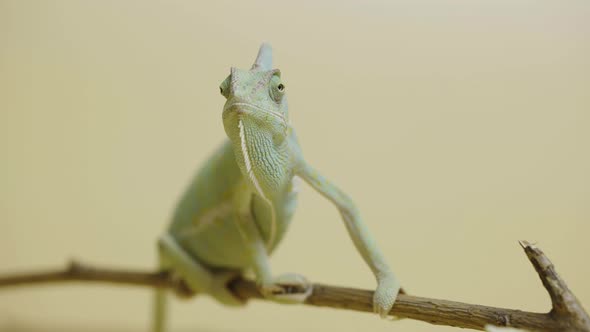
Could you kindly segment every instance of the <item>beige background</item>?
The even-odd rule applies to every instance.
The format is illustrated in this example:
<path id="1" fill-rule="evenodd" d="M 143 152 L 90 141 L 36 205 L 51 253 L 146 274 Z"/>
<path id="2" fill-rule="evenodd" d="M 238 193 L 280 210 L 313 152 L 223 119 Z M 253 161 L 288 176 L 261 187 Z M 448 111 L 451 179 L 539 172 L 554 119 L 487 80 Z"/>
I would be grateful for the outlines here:
<path id="1" fill-rule="evenodd" d="M 256 1 L 252 2 L 0 1 L 0 272 L 58 266 L 71 256 L 89 262 L 141 268 L 154 266 L 154 241 L 165 226 L 175 201 L 194 171 L 224 138 L 218 86 L 233 65 L 249 69 L 261 41 L 271 42 L 289 94 L 292 117 L 308 160 L 351 194 L 405 287 L 414 294 L 490 305 L 541 311 L 548 309 L 549 300 L 517 244 L 518 238 L 539 242 L 582 301 L 590 308 L 589 226 L 590 208 L 590 4 L 586 1 Z M 72 285 L 0 291 L 0 331 L 147 330 L 151 293 L 143 289 L 84 285 Z M 361 313 L 253 302 L 244 310 L 225 309 L 205 297 L 186 302 L 174 301 L 171 320 L 176 331 L 452 331 L 408 320 L 392 323 Z M 292 229 L 271 262 L 275 273 L 297 271 L 316 281 L 366 288 L 375 287 L 371 274 L 356 253 L 334 208 L 306 186 Z"/>

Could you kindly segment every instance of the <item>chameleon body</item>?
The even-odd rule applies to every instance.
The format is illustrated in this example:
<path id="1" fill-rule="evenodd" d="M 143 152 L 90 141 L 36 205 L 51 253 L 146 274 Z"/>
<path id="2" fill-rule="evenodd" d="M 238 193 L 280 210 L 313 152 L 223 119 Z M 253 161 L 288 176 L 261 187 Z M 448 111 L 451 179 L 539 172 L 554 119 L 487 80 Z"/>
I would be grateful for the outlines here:
<path id="1" fill-rule="evenodd" d="M 171 271 L 184 281 L 193 291 L 210 295 L 223 304 L 238 306 L 245 304 L 225 287 L 230 280 L 252 269 L 261 292 L 267 297 L 279 302 L 302 303 L 311 292 L 311 285 L 303 276 L 292 274 L 273 277 L 269 265 L 269 257 L 283 237 L 295 210 L 297 194 L 297 181 L 301 178 L 334 204 L 338 208 L 353 243 L 378 280 L 374 297 L 374 310 L 383 317 L 388 314 L 397 296 L 400 286 L 361 218 L 351 199 L 314 169 L 305 161 L 289 119 L 285 90 L 280 71 L 272 68 L 271 47 L 267 44 L 262 44 L 255 62 L 250 70 L 231 68 L 230 75 L 221 83 L 220 92 L 226 99 L 222 115 L 224 129 L 229 139 L 216 151 L 199 171 L 183 195 L 175 211 L 171 225 L 159 239 L 158 250 L 161 269 Z M 154 331 L 164 331 L 165 290 L 158 290 L 156 295 Z M 294 286 L 302 292 L 294 294 L 287 292 L 285 285 Z"/>

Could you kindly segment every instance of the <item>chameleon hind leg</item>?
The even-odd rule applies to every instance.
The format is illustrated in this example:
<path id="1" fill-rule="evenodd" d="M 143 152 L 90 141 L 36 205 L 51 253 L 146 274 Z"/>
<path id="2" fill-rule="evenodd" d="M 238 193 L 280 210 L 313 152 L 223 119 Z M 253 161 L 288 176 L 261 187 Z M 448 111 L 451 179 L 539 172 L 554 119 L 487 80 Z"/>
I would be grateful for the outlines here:
<path id="1" fill-rule="evenodd" d="M 239 306 L 244 305 L 244 301 L 234 296 L 227 287 L 227 283 L 238 275 L 239 271 L 234 271 L 214 272 L 203 265 L 187 253 L 170 234 L 165 234 L 159 239 L 158 243 L 160 266 L 161 270 L 169 270 L 178 275 L 194 293 L 205 293 L 213 297 L 218 301 L 225 305 L 234 306 Z M 156 291 L 153 332 L 163 332 L 165 329 L 165 309 L 166 297 L 164 289 Z"/>
<path id="2" fill-rule="evenodd" d="M 173 271 L 179 275 L 187 284 L 191 290 L 197 293 L 205 293 L 210 295 L 223 304 L 233 306 L 244 305 L 243 301 L 235 296 L 227 287 L 227 283 L 238 275 L 239 271 L 234 271 L 214 272 L 202 264 L 183 249 L 171 235 L 165 234 L 159 240 L 161 260 Z"/>

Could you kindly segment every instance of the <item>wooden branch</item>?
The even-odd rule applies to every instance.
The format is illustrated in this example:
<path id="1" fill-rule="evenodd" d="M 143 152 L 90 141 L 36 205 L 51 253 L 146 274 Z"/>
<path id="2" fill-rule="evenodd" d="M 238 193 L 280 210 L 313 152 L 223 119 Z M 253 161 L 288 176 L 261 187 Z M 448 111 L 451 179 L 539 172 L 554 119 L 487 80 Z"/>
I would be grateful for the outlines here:
<path id="1" fill-rule="evenodd" d="M 590 332 L 590 319 L 579 302 L 556 272 L 552 264 L 540 249 L 525 241 L 520 241 L 521 245 L 540 277 L 552 300 L 553 308 L 549 313 L 536 313 L 435 299 L 400 294 L 390 314 L 399 318 L 408 318 L 435 324 L 482 330 L 489 325 L 519 328 L 534 331 L 573 331 Z M 116 284 L 169 288 L 179 295 L 185 297 L 194 295 L 184 283 L 167 272 L 150 272 L 122 270 L 93 267 L 73 262 L 65 269 L 0 277 L 0 288 L 35 284 L 77 281 L 102 282 Z M 304 303 L 309 305 L 366 312 L 372 312 L 372 291 L 347 288 L 318 284 L 314 284 L 312 293 Z M 229 288 L 242 299 L 264 299 L 253 281 L 242 279 L 236 279 L 230 283 Z"/>

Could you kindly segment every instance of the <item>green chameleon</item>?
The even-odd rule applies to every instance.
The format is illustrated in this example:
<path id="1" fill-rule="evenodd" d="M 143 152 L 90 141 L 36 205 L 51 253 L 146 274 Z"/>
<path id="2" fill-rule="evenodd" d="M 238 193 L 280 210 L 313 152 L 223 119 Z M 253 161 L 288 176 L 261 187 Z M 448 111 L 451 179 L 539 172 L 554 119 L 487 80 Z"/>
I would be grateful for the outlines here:
<path id="1" fill-rule="evenodd" d="M 273 277 L 269 265 L 269 257 L 285 234 L 296 207 L 297 181 L 301 178 L 336 206 L 355 246 L 376 277 L 377 285 L 373 301 L 374 311 L 385 318 L 396 300 L 400 285 L 361 219 L 358 211 L 349 197 L 309 165 L 303 157 L 295 132 L 289 121 L 285 91 L 280 71 L 272 68 L 272 52 L 269 44 L 262 44 L 255 62 L 250 70 L 231 68 L 230 75 L 221 83 L 220 92 L 226 99 L 222 115 L 224 128 L 229 139 L 220 147 L 200 170 L 178 203 L 171 225 L 158 241 L 160 269 L 171 271 L 185 282 L 193 291 L 208 294 L 223 304 L 236 306 L 243 305 L 243 301 L 233 295 L 227 287 L 228 282 L 247 271 L 252 270 L 261 293 L 269 299 L 285 303 L 302 303 L 312 290 L 312 286 L 303 276 L 292 274 Z M 163 332 L 165 323 L 165 290 L 157 290 L 155 304 L 154 331 Z M 292 294 L 285 285 L 302 291 Z"/>

